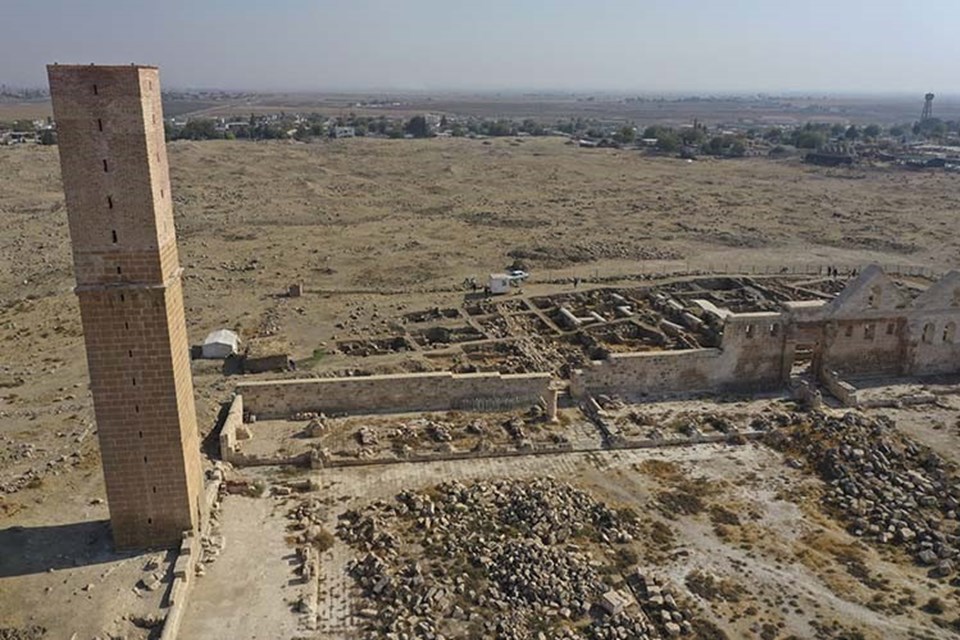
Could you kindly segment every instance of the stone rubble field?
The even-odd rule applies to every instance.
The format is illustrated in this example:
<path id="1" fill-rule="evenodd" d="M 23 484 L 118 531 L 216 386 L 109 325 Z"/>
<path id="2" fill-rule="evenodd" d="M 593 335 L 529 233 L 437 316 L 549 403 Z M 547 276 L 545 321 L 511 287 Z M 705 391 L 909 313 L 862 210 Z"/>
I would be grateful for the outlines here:
<path id="1" fill-rule="evenodd" d="M 882 416 L 874 419 L 852 412 L 841 416 L 815 415 L 811 422 L 786 432 L 774 433 L 770 438 L 774 446 L 801 455 L 828 484 L 823 498 L 826 507 L 847 522 L 851 533 L 875 543 L 900 548 L 922 566 L 931 567 L 930 576 L 947 580 L 954 575 L 960 550 L 960 478 L 940 456 L 899 433 L 891 420 Z"/>
<path id="2" fill-rule="evenodd" d="M 630 543 L 638 532 L 632 521 L 569 486 L 542 478 L 528 483 L 513 481 L 441 484 L 424 492 L 402 491 L 393 503 L 376 503 L 361 512 L 351 510 L 340 517 L 338 536 L 365 555 L 348 569 L 375 608 L 362 612 L 370 617 L 368 637 L 402 638 L 411 633 L 424 638 L 454 637 L 462 633 L 507 639 L 535 637 L 572 638 L 647 638 L 648 625 L 642 615 L 619 612 L 611 619 L 592 619 L 587 615 L 609 588 L 603 573 L 612 569 L 599 549 Z"/>

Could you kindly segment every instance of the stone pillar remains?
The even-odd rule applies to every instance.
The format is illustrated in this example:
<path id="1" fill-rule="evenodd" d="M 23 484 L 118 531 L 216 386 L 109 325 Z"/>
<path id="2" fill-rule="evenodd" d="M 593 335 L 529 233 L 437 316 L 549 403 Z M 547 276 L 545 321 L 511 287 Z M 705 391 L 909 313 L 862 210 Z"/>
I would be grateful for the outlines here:
<path id="1" fill-rule="evenodd" d="M 552 423 L 558 422 L 557 412 L 558 414 L 558 400 L 559 390 L 555 388 L 549 388 L 544 398 L 546 414 L 548 421 Z"/>

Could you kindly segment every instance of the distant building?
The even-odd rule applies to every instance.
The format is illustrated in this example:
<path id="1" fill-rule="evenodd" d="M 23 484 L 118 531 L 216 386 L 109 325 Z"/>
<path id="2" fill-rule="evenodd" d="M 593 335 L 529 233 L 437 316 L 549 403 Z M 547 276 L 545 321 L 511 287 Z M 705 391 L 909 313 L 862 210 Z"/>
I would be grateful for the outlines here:
<path id="1" fill-rule="evenodd" d="M 847 166 L 852 165 L 854 161 L 854 157 L 849 154 L 845 154 L 826 152 L 812 152 L 804 155 L 804 162 L 817 165 L 833 167 L 842 166 Z"/>
<path id="2" fill-rule="evenodd" d="M 29 132 L 23 131 L 16 131 L 10 132 L 4 135 L 4 144 L 22 144 L 36 142 L 37 140 L 37 136 L 36 132 L 30 131 Z"/>

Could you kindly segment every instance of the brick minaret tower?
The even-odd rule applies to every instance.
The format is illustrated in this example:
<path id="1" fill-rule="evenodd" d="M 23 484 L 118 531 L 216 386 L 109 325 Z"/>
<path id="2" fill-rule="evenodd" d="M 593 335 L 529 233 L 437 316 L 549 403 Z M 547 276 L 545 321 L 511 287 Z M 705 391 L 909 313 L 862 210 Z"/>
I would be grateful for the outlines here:
<path id="1" fill-rule="evenodd" d="M 50 65 L 48 73 L 58 140 L 79 301 L 114 541 L 119 549 L 178 545 L 183 531 L 195 528 L 199 520 L 199 496 L 202 484 L 195 408 L 166 154 L 158 70 L 154 67 Z"/>

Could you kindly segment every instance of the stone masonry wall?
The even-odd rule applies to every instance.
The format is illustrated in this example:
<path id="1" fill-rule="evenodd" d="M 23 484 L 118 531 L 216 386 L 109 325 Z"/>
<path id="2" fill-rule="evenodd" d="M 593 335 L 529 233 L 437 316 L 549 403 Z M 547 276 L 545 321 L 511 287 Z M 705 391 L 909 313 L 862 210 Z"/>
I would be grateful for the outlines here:
<path id="1" fill-rule="evenodd" d="M 220 431 L 219 442 L 221 458 L 229 462 L 233 462 L 233 457 L 238 445 L 237 428 L 242 425 L 243 419 L 243 397 L 238 394 L 233 398 L 226 417 Z"/>
<path id="2" fill-rule="evenodd" d="M 576 397 L 600 393 L 616 394 L 626 397 L 637 397 L 715 391 L 750 391 L 774 388 L 782 383 L 784 348 L 784 329 L 779 314 L 746 314 L 726 323 L 721 348 L 613 354 L 606 360 L 593 362 L 572 375 L 571 392 Z"/>
<path id="3" fill-rule="evenodd" d="M 835 371 L 827 369 L 823 369 L 820 373 L 819 378 L 820 383 L 838 400 L 846 407 L 857 407 L 861 405 L 857 394 L 857 389 L 852 385 L 840 378 L 839 374 Z"/>
<path id="4" fill-rule="evenodd" d="M 888 376 L 899 375 L 905 367 L 904 332 L 904 323 L 902 317 L 890 316 L 888 317 L 871 317 L 867 319 L 841 319 L 827 324 L 823 333 L 825 341 L 823 348 L 822 367 L 849 375 L 863 375 Z"/>
<path id="5" fill-rule="evenodd" d="M 51 65 L 48 69 L 53 109 L 58 128 L 59 150 L 76 280 L 114 542 L 120 548 L 177 547 L 185 530 L 193 530 L 199 520 L 202 483 L 198 436 L 164 138 L 158 69 L 138 66 Z"/>
<path id="6" fill-rule="evenodd" d="M 340 378 L 303 379 L 239 383 L 236 392 L 242 394 L 245 409 L 261 418 L 285 418 L 296 412 L 319 411 L 330 414 L 349 413 L 398 413 L 424 411 L 464 410 L 485 411 L 502 410 L 533 405 L 547 396 L 552 378 L 548 373 L 506 375 L 497 373 L 457 374 L 443 372 L 435 373 L 386 375 Z"/>
<path id="7" fill-rule="evenodd" d="M 605 360 L 592 362 L 581 370 L 574 371 L 571 382 L 571 394 L 580 399 L 587 394 L 614 394 L 629 397 L 710 390 L 714 387 L 721 356 L 720 349 L 696 349 L 692 350 L 612 354 Z"/>
<path id="8" fill-rule="evenodd" d="M 960 369 L 960 309 L 952 308 L 948 310 L 928 312 L 910 318 L 907 330 L 906 349 L 908 353 L 909 372 L 915 375 L 932 375 L 954 373 Z"/>

